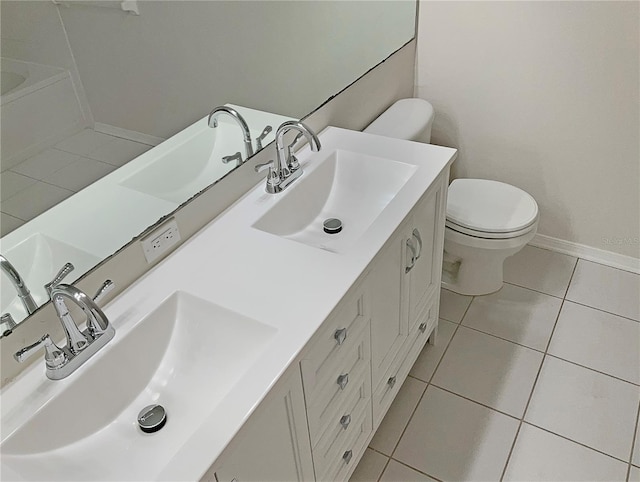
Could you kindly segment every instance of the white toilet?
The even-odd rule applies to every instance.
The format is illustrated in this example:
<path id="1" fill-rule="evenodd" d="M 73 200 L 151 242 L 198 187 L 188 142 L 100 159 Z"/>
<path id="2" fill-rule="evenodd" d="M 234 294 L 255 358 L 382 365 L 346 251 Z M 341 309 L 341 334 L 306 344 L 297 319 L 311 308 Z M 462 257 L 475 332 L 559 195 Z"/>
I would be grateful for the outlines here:
<path id="1" fill-rule="evenodd" d="M 535 235 L 538 223 L 538 206 L 532 196 L 520 189 L 502 182 L 480 179 L 456 179 L 450 184 L 447 199 L 442 286 L 458 293 L 468 295 L 480 295 L 492 293 L 500 289 L 503 283 L 503 264 L 505 259 L 521 250 Z M 364 132 L 385 136 L 429 143 L 434 115 L 434 109 L 426 100 L 410 98 L 397 101 L 367 127 Z"/>

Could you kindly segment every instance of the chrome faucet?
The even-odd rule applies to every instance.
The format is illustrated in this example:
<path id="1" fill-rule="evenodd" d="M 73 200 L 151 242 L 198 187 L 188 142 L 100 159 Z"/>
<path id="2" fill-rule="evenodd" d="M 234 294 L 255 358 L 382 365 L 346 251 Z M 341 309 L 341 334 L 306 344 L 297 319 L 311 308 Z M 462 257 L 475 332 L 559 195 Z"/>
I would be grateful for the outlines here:
<path id="1" fill-rule="evenodd" d="M 23 362 L 43 346 L 45 350 L 46 376 L 52 380 L 56 380 L 64 378 L 71 374 L 115 336 L 115 330 L 104 313 L 96 303 L 115 286 L 111 280 L 106 280 L 96 295 L 92 298 L 76 287 L 66 284 L 61 284 L 62 278 L 74 268 L 71 264 L 67 263 L 53 281 L 45 286 L 50 296 L 65 333 L 66 343 L 65 347 L 59 347 L 53 342 L 48 334 L 33 344 L 22 349 L 13 355 L 18 362 Z M 86 328 L 81 331 L 69 311 L 66 301 L 71 301 L 82 309 L 86 318 Z"/>
<path id="2" fill-rule="evenodd" d="M 246 156 L 248 158 L 253 155 L 253 150 L 250 131 L 248 126 L 241 114 L 231 107 L 227 106 L 218 106 L 211 111 L 208 118 L 208 124 L 210 128 L 218 128 L 218 117 L 223 114 L 229 115 L 231 117 L 237 122 L 242 130 Z"/>
<path id="3" fill-rule="evenodd" d="M 281 192 L 296 179 L 301 176 L 303 172 L 299 165 L 298 161 L 292 152 L 292 148 L 302 134 L 310 145 L 312 151 L 317 152 L 322 148 L 319 139 L 313 131 L 300 121 L 285 121 L 278 129 L 276 133 L 276 159 L 263 164 L 260 164 L 255 167 L 256 172 L 260 172 L 265 169 L 270 169 L 267 177 L 266 192 L 273 194 Z M 297 130 L 299 133 L 290 145 L 285 146 L 284 139 L 284 135 L 290 130 Z"/>
<path id="4" fill-rule="evenodd" d="M 28 314 L 32 314 L 37 310 L 38 306 L 30 292 L 24 280 L 15 268 L 4 256 L 0 255 L 0 270 L 7 275 L 15 288 L 20 299 L 24 307 Z"/>

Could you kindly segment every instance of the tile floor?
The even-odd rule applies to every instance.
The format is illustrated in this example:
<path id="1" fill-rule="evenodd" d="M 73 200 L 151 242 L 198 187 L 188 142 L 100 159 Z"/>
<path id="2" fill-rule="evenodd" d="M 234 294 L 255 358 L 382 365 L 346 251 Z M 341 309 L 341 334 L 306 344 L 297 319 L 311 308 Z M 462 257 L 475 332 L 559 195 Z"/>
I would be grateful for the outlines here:
<path id="1" fill-rule="evenodd" d="M 640 481 L 640 438 L 638 426 L 640 395 L 640 276 L 554 252 L 528 246 L 505 264 L 505 285 L 498 293 L 474 298 L 442 290 L 439 334 L 436 346 L 426 345 L 351 479 L 355 481 L 559 481 Z"/>
<path id="2" fill-rule="evenodd" d="M 84 130 L 61 141 L 53 147 L 23 161 L 9 170 L 1 172 L 0 200 L 1 204 L 0 235 L 1 237 L 102 177 L 151 148 L 152 146 L 97 132 L 91 129 Z"/>

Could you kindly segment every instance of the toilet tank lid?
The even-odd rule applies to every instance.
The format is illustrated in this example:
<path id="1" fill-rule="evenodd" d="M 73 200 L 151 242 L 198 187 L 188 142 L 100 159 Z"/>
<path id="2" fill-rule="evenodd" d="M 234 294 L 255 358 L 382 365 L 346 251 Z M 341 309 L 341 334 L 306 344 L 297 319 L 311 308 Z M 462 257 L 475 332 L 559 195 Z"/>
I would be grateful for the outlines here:
<path id="1" fill-rule="evenodd" d="M 426 128 L 432 120 L 434 115 L 434 110 L 431 104 L 425 100 L 417 98 L 405 98 L 397 101 L 385 111 L 367 127 L 366 127 L 363 132 L 389 137 L 407 140 L 417 140 L 420 135 Z"/>
<path id="2" fill-rule="evenodd" d="M 446 216 L 447 220 L 460 226 L 478 231 L 490 233 L 507 233 L 523 229 L 531 225 L 538 219 L 538 206 L 533 197 L 524 191 L 514 186 L 497 181 L 481 179 L 456 179 L 450 184 L 448 192 Z"/>

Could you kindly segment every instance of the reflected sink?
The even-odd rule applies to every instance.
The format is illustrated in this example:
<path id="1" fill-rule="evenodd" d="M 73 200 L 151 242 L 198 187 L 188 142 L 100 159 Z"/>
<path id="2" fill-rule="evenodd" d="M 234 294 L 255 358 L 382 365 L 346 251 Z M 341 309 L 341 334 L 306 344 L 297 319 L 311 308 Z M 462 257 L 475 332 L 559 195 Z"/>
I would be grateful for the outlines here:
<path id="1" fill-rule="evenodd" d="M 48 296 L 43 286 L 52 280 L 65 263 L 70 262 L 74 264 L 75 270 L 65 278 L 65 282 L 73 282 L 80 275 L 84 273 L 101 261 L 99 257 L 43 234 L 35 234 L 2 253 L 13 265 L 23 278 L 37 304 L 41 305 L 49 300 Z M 2 273 L 1 283 L 2 287 L 0 307 L 3 314 L 8 311 L 14 316 L 16 321 L 24 318 L 27 314 L 8 278 Z"/>
<path id="2" fill-rule="evenodd" d="M 95 475 L 96 463 L 102 465 L 110 460 L 127 460 L 127 451 L 135 446 L 136 457 L 146 457 L 153 463 L 168 459 L 202 423 L 257 360 L 276 333 L 276 329 L 184 292 L 176 292 L 130 330 L 116 328 L 116 337 L 92 360 L 67 380 L 46 383 L 41 390 L 62 389 L 32 414 L 19 403 L 12 407 L 3 407 L 3 466 L 17 468 L 28 478 L 38 478 L 49 460 L 68 460 L 77 463 L 67 477 L 76 479 L 88 478 L 91 469 Z M 145 434 L 136 426 L 137 415 L 144 407 L 154 403 L 162 404 L 167 412 L 167 422 L 164 428 L 153 434 Z M 134 467 L 111 468 L 107 471 L 115 478 L 135 478 Z M 83 475 L 82 465 L 87 465 L 87 472 Z M 121 475 L 112 471 L 125 470 Z"/>
<path id="3" fill-rule="evenodd" d="M 281 194 L 282 198 L 252 226 L 257 229 L 288 239 L 329 251 L 340 253 L 352 246 L 365 232 L 418 169 L 416 165 L 341 149 L 333 149 L 323 158 L 317 158 L 312 162 L 320 164 L 310 172 L 306 172 Z M 336 234 L 326 234 L 323 229 L 323 222 L 329 218 L 339 218 L 342 222 L 342 231 Z"/>

